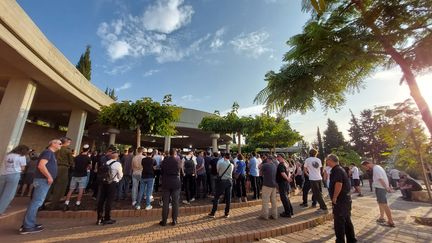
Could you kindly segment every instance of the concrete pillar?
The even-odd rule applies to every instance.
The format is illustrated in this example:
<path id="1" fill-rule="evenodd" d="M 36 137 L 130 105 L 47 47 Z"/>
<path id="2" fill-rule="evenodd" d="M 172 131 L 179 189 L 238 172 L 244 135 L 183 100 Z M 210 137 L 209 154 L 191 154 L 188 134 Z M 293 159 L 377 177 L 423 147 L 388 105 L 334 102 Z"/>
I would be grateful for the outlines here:
<path id="1" fill-rule="evenodd" d="M 165 136 L 164 147 L 164 151 L 168 151 L 170 150 L 171 142 L 171 136 Z"/>
<path id="2" fill-rule="evenodd" d="M 3 163 L 3 159 L 6 153 L 13 149 L 13 148 L 19 144 L 21 137 L 31 105 L 32 104 L 36 89 L 36 84 L 32 81 L 28 79 L 11 79 L 8 83 L 3 97 L 1 101 L 0 108 L 0 165 Z"/>
<path id="3" fill-rule="evenodd" d="M 212 149 L 213 153 L 216 152 L 218 152 L 218 146 L 217 141 L 220 137 L 220 135 L 215 133 L 216 134 L 211 134 L 210 137 L 212 140 Z"/>
<path id="4" fill-rule="evenodd" d="M 84 133 L 84 129 L 86 121 L 87 116 L 87 112 L 83 110 L 79 109 L 73 109 L 71 113 L 69 120 L 67 133 L 66 136 L 72 139 L 71 148 L 71 149 L 74 149 L 76 155 L 80 153 L 82 138 Z"/>
<path id="5" fill-rule="evenodd" d="M 116 134 L 118 134 L 121 132 L 117 129 L 112 128 L 108 130 L 109 135 L 110 133 L 109 141 L 109 145 L 114 145 L 115 143 L 116 138 Z"/>

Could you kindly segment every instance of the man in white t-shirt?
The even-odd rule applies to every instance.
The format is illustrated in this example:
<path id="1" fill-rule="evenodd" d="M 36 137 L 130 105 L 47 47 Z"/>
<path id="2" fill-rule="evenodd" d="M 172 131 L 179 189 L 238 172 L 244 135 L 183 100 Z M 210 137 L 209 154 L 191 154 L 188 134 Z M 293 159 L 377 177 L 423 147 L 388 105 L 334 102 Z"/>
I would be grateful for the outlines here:
<path id="1" fill-rule="evenodd" d="M 390 188 L 388 179 L 385 171 L 380 165 L 376 165 L 369 161 L 364 161 L 360 164 L 367 170 L 372 170 L 373 174 L 373 187 L 375 187 L 376 194 L 379 207 L 380 211 L 380 216 L 377 220 L 377 222 L 383 224 L 384 226 L 395 227 L 392 217 L 391 211 L 388 205 L 386 196 L 387 192 L 392 192 L 392 189 Z M 387 224 L 385 221 L 384 216 L 384 212 L 387 217 Z"/>
<path id="2" fill-rule="evenodd" d="M 389 172 L 391 179 L 391 184 L 393 188 L 393 189 L 397 189 L 399 187 L 398 183 L 399 185 L 400 175 L 400 171 L 394 168 L 389 171 Z"/>
<path id="3" fill-rule="evenodd" d="M 318 151 L 316 149 L 312 149 L 308 152 L 310 157 L 305 160 L 304 166 L 306 175 L 308 175 L 311 186 L 311 187 L 313 194 L 313 198 L 319 203 L 320 207 L 320 209 L 318 209 L 318 212 L 327 212 L 328 210 L 326 205 L 323 199 L 321 189 L 322 176 L 321 175 L 322 163 L 320 159 L 316 157 L 318 155 Z"/>
<path id="4" fill-rule="evenodd" d="M 353 181 L 353 185 L 355 189 L 354 193 L 358 193 L 358 197 L 363 197 L 362 192 L 361 194 L 360 183 L 360 177 L 359 168 L 353 163 L 352 162 L 350 168 Z"/>

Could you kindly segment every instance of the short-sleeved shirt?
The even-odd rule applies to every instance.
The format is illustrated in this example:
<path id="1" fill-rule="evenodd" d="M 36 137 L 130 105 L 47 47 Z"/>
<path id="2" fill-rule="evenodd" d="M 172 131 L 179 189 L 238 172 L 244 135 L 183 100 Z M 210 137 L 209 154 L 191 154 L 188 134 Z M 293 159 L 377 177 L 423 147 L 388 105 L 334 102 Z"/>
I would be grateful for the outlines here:
<path id="1" fill-rule="evenodd" d="M 8 154 L 7 154 L 3 162 L 1 171 L 1 175 L 13 174 L 22 172 L 22 167 L 26 166 L 27 162 L 26 161 L 26 157 L 15 153 L 10 153 Z"/>
<path id="2" fill-rule="evenodd" d="M 374 165 L 373 170 L 373 187 L 378 188 L 386 189 L 380 184 L 379 179 L 382 179 L 388 188 L 389 184 L 389 183 L 387 175 L 385 171 L 382 167 L 378 165 Z"/>
<path id="3" fill-rule="evenodd" d="M 261 171 L 263 178 L 263 186 L 274 188 L 277 186 L 276 179 L 276 164 L 270 161 L 271 162 L 266 162 L 262 164 Z"/>
<path id="4" fill-rule="evenodd" d="M 338 182 L 342 183 L 342 187 L 341 191 L 338 196 L 336 202 L 344 202 L 351 201 L 350 190 L 351 184 L 350 186 L 350 181 L 347 174 L 341 166 L 337 165 L 333 167 L 331 171 L 330 178 L 329 191 L 331 198 L 333 198 L 335 187 L 336 182 Z"/>
<path id="5" fill-rule="evenodd" d="M 245 161 L 241 160 L 238 160 L 236 163 L 236 168 L 235 172 L 240 175 L 245 175 L 246 173 L 246 165 Z"/>
<path id="6" fill-rule="evenodd" d="M 40 155 L 38 159 L 38 166 L 42 159 L 44 159 L 48 161 L 46 165 L 46 167 L 50 174 L 53 179 L 55 179 L 57 176 L 58 167 L 57 166 L 57 160 L 55 155 L 53 151 L 49 149 L 45 149 Z M 37 170 L 36 171 L 35 178 L 42 178 L 46 179 L 45 175 L 42 174 L 39 169 Z"/>
<path id="7" fill-rule="evenodd" d="M 277 167 L 276 180 L 277 184 L 278 183 L 286 182 L 285 178 L 281 175 L 281 173 L 285 173 L 288 177 L 289 176 L 285 165 L 283 164 L 285 163 L 279 163 Z"/>
<path id="8" fill-rule="evenodd" d="M 410 178 L 408 178 L 406 182 L 405 183 L 405 184 L 410 185 L 412 186 L 411 190 L 414 191 L 419 191 L 423 190 L 422 186 L 417 182 L 414 180 Z"/>
<path id="9" fill-rule="evenodd" d="M 74 160 L 74 166 L 72 174 L 73 177 L 82 177 L 87 176 L 87 169 L 90 164 L 91 164 L 91 160 L 89 156 L 84 154 L 79 154 L 81 155 L 76 156 Z"/>
<path id="10" fill-rule="evenodd" d="M 322 163 L 320 159 L 315 157 L 310 157 L 306 159 L 305 162 L 304 166 L 308 169 L 309 179 L 311 181 L 317 181 L 322 180 L 321 171 Z"/>
<path id="11" fill-rule="evenodd" d="M 251 176 L 259 176 L 258 165 L 258 160 L 254 157 L 252 157 L 249 162 L 249 166 L 250 170 L 249 172 Z"/>
<path id="12" fill-rule="evenodd" d="M 353 166 L 352 170 L 351 168 L 352 178 L 355 179 L 360 179 L 359 170 L 356 166 Z"/>
<path id="13" fill-rule="evenodd" d="M 389 172 L 392 179 L 396 180 L 400 179 L 400 171 L 396 169 L 391 169 L 390 172 Z"/>
<path id="14" fill-rule="evenodd" d="M 154 169 L 153 167 L 157 165 L 156 161 L 152 158 L 150 157 L 146 157 L 142 159 L 142 165 L 143 169 L 142 172 L 142 176 L 140 176 L 144 179 L 153 178 L 155 177 Z"/>
<path id="15" fill-rule="evenodd" d="M 202 166 L 204 166 L 201 170 L 197 170 L 197 175 L 202 175 L 206 174 L 206 169 L 204 163 L 205 163 L 204 158 L 205 157 L 199 156 L 196 158 L 197 164 L 196 168 L 198 168 Z"/>
<path id="16" fill-rule="evenodd" d="M 221 159 L 217 164 L 217 168 L 218 176 L 221 176 L 222 180 L 232 180 L 232 174 L 234 167 L 230 162 L 229 160 Z M 228 167 L 229 165 L 229 169 Z"/>

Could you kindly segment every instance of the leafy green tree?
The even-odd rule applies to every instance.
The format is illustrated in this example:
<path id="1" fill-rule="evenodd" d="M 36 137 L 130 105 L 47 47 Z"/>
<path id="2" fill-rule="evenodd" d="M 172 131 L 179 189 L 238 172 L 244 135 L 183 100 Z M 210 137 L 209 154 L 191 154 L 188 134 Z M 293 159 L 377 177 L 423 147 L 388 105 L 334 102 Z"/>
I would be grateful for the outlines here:
<path id="1" fill-rule="evenodd" d="M 88 81 L 91 81 L 91 68 L 90 49 L 90 45 L 88 45 L 84 54 L 82 54 L 80 58 L 78 63 L 77 63 L 76 67 L 83 75 Z"/>
<path id="2" fill-rule="evenodd" d="M 360 117 L 358 120 L 352 113 L 351 126 L 349 130 L 348 130 L 351 137 L 351 143 L 355 151 L 362 156 L 371 158 L 375 162 L 383 160 L 383 155 L 387 150 L 387 144 L 379 136 L 379 130 L 384 124 L 385 117 L 377 114 L 373 111 L 369 109 L 366 109 L 360 112 Z"/>
<path id="3" fill-rule="evenodd" d="M 341 147 L 345 147 L 345 141 L 342 132 L 339 131 L 335 121 L 328 119 L 327 124 L 327 128 L 324 132 L 324 151 L 326 155 L 332 153 L 332 150 Z"/>
<path id="4" fill-rule="evenodd" d="M 266 148 L 270 148 L 274 153 L 276 148 L 277 147 L 286 147 L 291 146 L 302 139 L 302 136 L 296 131 L 291 128 L 288 121 L 280 117 L 276 118 L 271 116 L 267 114 L 263 114 L 255 117 L 251 130 L 247 139 L 247 143 L 252 145 L 256 147 Z"/>
<path id="5" fill-rule="evenodd" d="M 359 168 L 361 164 L 361 157 L 358 153 L 353 150 L 349 148 L 344 147 L 340 147 L 333 150 L 332 153 L 336 154 L 339 158 L 342 165 L 344 166 L 348 166 L 352 163 L 355 163 Z"/>
<path id="6" fill-rule="evenodd" d="M 421 120 L 418 111 L 413 107 L 413 103 L 409 100 L 400 103 L 396 103 L 393 107 L 380 107 L 375 110 L 376 113 L 385 117 L 386 121 L 379 131 L 379 135 L 386 143 L 391 151 L 388 155 L 387 161 L 390 167 L 394 166 L 403 170 L 414 170 L 418 173 L 421 169 L 419 161 L 419 150 L 424 158 L 428 158 L 428 148 L 429 144 L 428 139 L 421 125 Z"/>
<path id="7" fill-rule="evenodd" d="M 323 8 L 319 7 L 320 13 L 313 12 L 310 20 L 304 27 L 302 33 L 292 37 L 287 43 L 291 48 L 284 56 L 285 65 L 277 72 L 271 71 L 266 74 L 267 87 L 260 91 L 256 97 L 254 102 L 263 103 L 269 111 L 277 110 L 283 113 L 287 113 L 299 111 L 304 112 L 314 108 L 316 100 L 320 103 L 324 109 L 336 109 L 345 103 L 347 93 L 359 90 L 364 84 L 364 80 L 378 70 L 385 68 L 399 67 L 403 73 L 401 81 L 406 83 L 430 134 L 432 134 L 432 117 L 429 107 L 422 96 L 416 81 L 416 75 L 432 69 L 432 33 L 431 29 L 432 7 L 429 0 L 400 0 L 396 1 L 380 0 L 351 0 L 347 1 L 335 0 L 326 0 Z M 310 0 L 310 6 L 316 0 Z"/>
<path id="8" fill-rule="evenodd" d="M 107 87 L 105 91 L 106 96 L 107 95 L 115 101 L 119 100 L 118 99 L 117 95 L 115 93 L 115 89 L 109 88 Z"/>
<path id="9" fill-rule="evenodd" d="M 125 101 L 114 103 L 108 106 L 103 106 L 98 114 L 98 120 L 103 124 L 119 129 L 127 129 L 136 131 L 137 141 L 137 147 L 141 146 L 141 134 L 150 134 L 168 136 L 176 133 L 174 122 L 179 120 L 182 109 L 179 107 L 170 104 L 171 95 L 166 95 L 162 104 L 147 97 L 138 100 L 134 102 L 129 101 Z"/>

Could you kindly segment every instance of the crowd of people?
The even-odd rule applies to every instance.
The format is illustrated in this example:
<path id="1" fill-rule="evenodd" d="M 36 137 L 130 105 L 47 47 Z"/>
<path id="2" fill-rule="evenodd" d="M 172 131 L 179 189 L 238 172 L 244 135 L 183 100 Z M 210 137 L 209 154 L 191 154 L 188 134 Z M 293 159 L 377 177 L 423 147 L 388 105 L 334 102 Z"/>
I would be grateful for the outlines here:
<path id="1" fill-rule="evenodd" d="M 262 199 L 262 211 L 259 217 L 264 220 L 294 216 L 294 211 L 289 196 L 302 190 L 303 201 L 300 206 L 309 208 L 308 195 L 312 190 L 311 207 L 318 207 L 317 213 L 328 213 L 328 206 L 324 199 L 322 185 L 327 188 L 333 210 L 336 236 L 339 241 L 346 236 L 348 242 L 355 242 L 354 228 L 350 219 L 351 203 L 351 195 L 356 192 L 360 198 L 362 195 L 360 183 L 363 187 L 363 172 L 353 163 L 346 167 L 342 167 L 337 156 L 332 154 L 327 155 L 324 166 L 318 155 L 317 149 L 310 149 L 308 158 L 304 160 L 281 154 L 260 154 L 253 152 L 247 155 L 232 153 L 211 153 L 207 151 L 189 151 L 185 153 L 174 148 L 167 152 L 161 152 L 156 149 L 140 147 L 136 149 L 127 149 L 121 155 L 115 146 L 111 146 L 103 153 L 91 152 L 89 144 L 84 145 L 78 155 L 74 156 L 69 147 L 71 139 L 64 137 L 50 141 L 48 147 L 39 154 L 24 145 L 17 146 L 5 157 L 0 179 L 0 213 L 3 214 L 14 197 L 21 179 L 21 195 L 32 196 L 20 230 L 21 234 L 35 233 L 43 230 L 43 225 L 37 224 L 36 217 L 38 209 L 48 208 L 66 211 L 73 207 L 76 211 L 82 209 L 82 199 L 85 192 L 91 191 L 96 202 L 97 218 L 96 224 L 103 225 L 117 223 L 111 216 L 111 209 L 113 201 L 131 197 L 132 207 L 137 210 L 152 210 L 154 203 L 154 193 L 161 189 L 162 220 L 158 223 L 162 226 L 167 226 L 169 209 L 172 208 L 171 225 L 177 225 L 179 203 L 190 204 L 199 198 L 211 198 L 213 206 L 208 216 L 214 219 L 220 198 L 225 204 L 224 217 L 230 217 L 230 206 L 233 199 L 239 202 L 247 202 L 249 189 L 252 195 L 249 200 Z M 362 166 L 371 176 L 371 187 L 375 188 L 380 214 L 377 221 L 391 227 L 395 227 L 386 198 L 386 193 L 400 187 L 403 197 L 411 198 L 411 191 L 419 189 L 416 181 L 403 174 L 392 187 L 394 171 L 390 173 L 390 184 L 384 168 L 369 161 L 363 161 Z M 276 199 L 278 193 L 284 210 L 278 214 Z M 79 193 L 74 205 L 70 204 L 74 190 Z M 61 201 L 66 194 L 66 200 Z"/>

